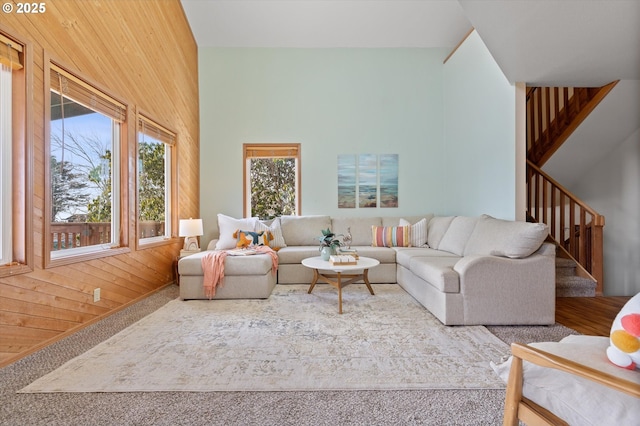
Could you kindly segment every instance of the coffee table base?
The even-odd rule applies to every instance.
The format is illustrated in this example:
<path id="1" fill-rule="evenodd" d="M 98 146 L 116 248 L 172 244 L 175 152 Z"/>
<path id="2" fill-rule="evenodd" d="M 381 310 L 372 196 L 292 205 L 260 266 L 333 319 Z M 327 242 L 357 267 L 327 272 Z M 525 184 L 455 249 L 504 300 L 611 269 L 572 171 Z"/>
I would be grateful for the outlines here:
<path id="1" fill-rule="evenodd" d="M 319 272 L 319 270 L 314 268 L 314 278 L 309 287 L 308 294 L 311 294 L 318 280 L 321 279 L 328 284 L 338 289 L 339 314 L 343 314 L 342 307 L 342 289 L 348 285 L 358 281 L 364 281 L 371 295 L 375 295 L 368 278 L 368 269 L 364 269 L 361 274 L 344 274 L 340 272 L 333 274 L 324 274 Z M 343 281 L 344 277 L 348 280 Z"/>

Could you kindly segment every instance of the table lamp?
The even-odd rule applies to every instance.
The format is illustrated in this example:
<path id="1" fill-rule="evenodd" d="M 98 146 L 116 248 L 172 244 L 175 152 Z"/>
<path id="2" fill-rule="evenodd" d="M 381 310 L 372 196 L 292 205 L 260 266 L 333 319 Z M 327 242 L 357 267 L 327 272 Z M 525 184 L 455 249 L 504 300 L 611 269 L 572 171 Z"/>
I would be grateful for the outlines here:
<path id="1" fill-rule="evenodd" d="M 189 254 L 200 252 L 200 250 L 197 237 L 203 235 L 203 226 L 202 219 L 181 219 L 179 222 L 179 237 L 185 237 L 183 249 L 181 251 L 181 256 L 185 256 Z"/>

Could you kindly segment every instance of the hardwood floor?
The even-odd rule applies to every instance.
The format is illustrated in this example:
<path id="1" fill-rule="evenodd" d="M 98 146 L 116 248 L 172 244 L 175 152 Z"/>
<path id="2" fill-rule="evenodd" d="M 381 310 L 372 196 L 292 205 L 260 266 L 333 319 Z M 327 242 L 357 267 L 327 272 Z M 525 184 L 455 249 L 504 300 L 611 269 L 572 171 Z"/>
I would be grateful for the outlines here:
<path id="1" fill-rule="evenodd" d="M 573 329 L 584 335 L 609 336 L 611 325 L 617 314 L 630 297 L 560 297 L 556 299 L 556 321 L 565 326 Z"/>

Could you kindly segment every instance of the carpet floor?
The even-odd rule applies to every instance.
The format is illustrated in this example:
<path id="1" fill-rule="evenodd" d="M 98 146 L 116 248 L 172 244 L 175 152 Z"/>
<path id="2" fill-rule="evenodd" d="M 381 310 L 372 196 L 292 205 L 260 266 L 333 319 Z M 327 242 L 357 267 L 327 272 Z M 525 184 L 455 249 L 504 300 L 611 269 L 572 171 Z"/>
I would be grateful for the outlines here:
<path id="1" fill-rule="evenodd" d="M 19 390 L 150 314 L 177 297 L 177 286 L 169 286 L 156 294 L 11 365 L 0 370 L 0 424 L 5 425 L 291 425 L 379 424 L 434 425 L 489 425 L 501 423 L 504 395 L 504 389 L 361 390 L 357 391 L 241 392 L 160 392 L 17 394 Z M 486 327 L 506 344 L 513 342 L 554 341 L 576 332 L 560 325 L 545 327 Z"/>

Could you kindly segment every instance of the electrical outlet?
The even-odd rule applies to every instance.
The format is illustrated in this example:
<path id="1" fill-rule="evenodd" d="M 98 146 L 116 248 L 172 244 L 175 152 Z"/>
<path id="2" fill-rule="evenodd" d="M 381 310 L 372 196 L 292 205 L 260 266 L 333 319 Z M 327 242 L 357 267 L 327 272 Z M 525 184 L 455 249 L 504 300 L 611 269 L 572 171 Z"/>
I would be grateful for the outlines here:
<path id="1" fill-rule="evenodd" d="M 95 288 L 93 292 L 93 298 L 94 302 L 99 302 L 100 300 L 101 295 L 100 288 Z"/>

